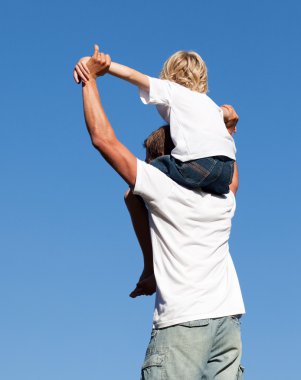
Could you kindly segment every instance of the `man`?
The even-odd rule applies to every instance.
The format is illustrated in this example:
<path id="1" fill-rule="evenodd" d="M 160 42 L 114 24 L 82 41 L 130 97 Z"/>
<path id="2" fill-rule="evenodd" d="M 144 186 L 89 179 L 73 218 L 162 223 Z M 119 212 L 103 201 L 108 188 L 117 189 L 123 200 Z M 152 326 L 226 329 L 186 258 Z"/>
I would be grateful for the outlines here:
<path id="1" fill-rule="evenodd" d="M 87 79 L 83 85 L 83 99 L 86 124 L 94 146 L 127 183 L 133 189 L 133 193 L 141 196 L 148 208 L 154 259 L 154 270 L 157 286 L 154 319 L 154 327 L 142 369 L 141 378 L 145 380 L 172 379 L 191 380 L 212 379 L 223 380 L 242 379 L 240 322 L 238 317 L 245 312 L 236 272 L 228 248 L 228 243 L 231 227 L 231 222 L 235 209 L 235 193 L 237 189 L 237 181 L 233 181 L 230 193 L 224 196 L 216 196 L 200 191 L 192 191 L 180 186 L 154 167 L 137 159 L 127 148 L 118 141 L 102 106 L 96 83 L 97 76 L 105 74 L 110 65 L 110 57 L 96 50 L 88 63 L 90 73 L 86 73 Z"/>

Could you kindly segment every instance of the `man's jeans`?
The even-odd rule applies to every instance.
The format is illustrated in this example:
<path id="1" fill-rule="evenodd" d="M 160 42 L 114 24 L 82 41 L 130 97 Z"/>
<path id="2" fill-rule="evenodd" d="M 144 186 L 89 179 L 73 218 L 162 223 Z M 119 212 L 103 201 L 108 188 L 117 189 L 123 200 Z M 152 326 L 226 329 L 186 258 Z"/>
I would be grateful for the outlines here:
<path id="1" fill-rule="evenodd" d="M 235 316 L 231 316 L 221 318 L 192 321 L 165 328 L 152 330 L 151 339 L 146 354 L 145 360 L 142 367 L 141 380 L 239 380 L 243 379 L 243 368 L 240 364 L 241 354 L 242 349 L 240 327 L 240 319 Z"/>

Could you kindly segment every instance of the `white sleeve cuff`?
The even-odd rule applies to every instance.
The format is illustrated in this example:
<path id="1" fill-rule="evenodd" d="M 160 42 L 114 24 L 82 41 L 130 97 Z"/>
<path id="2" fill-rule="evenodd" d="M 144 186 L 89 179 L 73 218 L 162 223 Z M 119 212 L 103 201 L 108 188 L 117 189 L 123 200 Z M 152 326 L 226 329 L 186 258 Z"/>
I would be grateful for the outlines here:
<path id="1" fill-rule="evenodd" d="M 139 87 L 139 96 L 143 104 L 149 104 L 150 100 L 149 92 L 141 89 Z"/>

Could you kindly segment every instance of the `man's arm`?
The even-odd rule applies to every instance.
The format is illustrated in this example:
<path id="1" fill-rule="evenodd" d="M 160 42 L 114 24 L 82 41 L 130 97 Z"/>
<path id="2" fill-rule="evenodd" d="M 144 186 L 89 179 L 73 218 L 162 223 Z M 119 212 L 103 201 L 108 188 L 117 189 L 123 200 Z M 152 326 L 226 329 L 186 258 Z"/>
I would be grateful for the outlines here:
<path id="1" fill-rule="evenodd" d="M 121 176 L 130 186 L 134 186 L 136 181 L 137 165 L 137 158 L 122 144 L 118 140 L 103 108 L 100 98 L 96 83 L 95 72 L 106 71 L 110 62 L 109 57 L 101 53 L 101 60 L 92 67 L 92 71 L 89 75 L 89 80 L 83 84 L 82 90 L 84 111 L 86 125 L 92 141 L 93 146 L 98 150 L 105 159 Z"/>
<path id="2" fill-rule="evenodd" d="M 236 131 L 236 124 L 238 123 L 239 119 L 238 115 L 234 109 L 231 105 L 222 105 L 220 108 L 222 109 L 224 117 L 224 121 L 229 132 L 231 136 L 232 135 L 237 132 Z M 233 193 L 235 196 L 239 186 L 239 178 L 237 162 L 235 160 L 234 165 L 234 169 L 232 181 L 230 185 L 230 189 Z"/>

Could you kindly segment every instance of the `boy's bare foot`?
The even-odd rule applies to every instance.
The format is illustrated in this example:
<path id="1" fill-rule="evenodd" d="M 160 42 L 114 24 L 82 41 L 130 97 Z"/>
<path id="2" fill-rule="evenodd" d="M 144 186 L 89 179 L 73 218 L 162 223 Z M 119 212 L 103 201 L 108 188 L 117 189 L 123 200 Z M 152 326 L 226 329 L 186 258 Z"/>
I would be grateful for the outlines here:
<path id="1" fill-rule="evenodd" d="M 130 293 L 130 297 L 135 298 L 142 295 L 151 295 L 155 293 L 156 291 L 156 280 L 154 275 L 153 273 L 148 276 L 147 277 L 142 274 L 137 284 L 135 289 Z"/>

